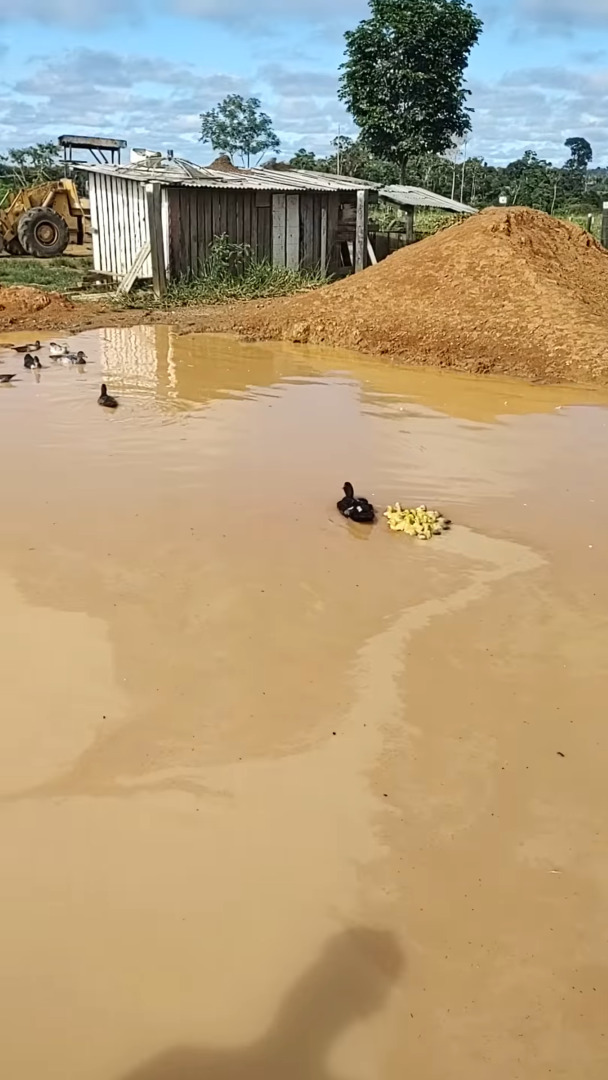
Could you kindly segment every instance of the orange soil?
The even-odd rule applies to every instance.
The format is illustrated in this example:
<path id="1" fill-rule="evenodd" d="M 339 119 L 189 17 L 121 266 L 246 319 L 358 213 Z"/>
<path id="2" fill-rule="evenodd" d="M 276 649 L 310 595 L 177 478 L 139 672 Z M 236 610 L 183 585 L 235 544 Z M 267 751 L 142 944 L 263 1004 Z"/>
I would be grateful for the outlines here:
<path id="1" fill-rule="evenodd" d="M 279 299 L 168 311 L 117 310 L 106 301 L 72 304 L 60 296 L 23 288 L 0 288 L 0 331 L 11 326 L 27 329 L 82 329 L 95 326 L 169 322 L 184 331 L 232 332 L 253 339 L 281 339 L 351 348 L 412 364 L 421 363 L 483 373 L 501 373 L 541 381 L 608 382 L 608 253 L 580 228 L 527 208 L 490 209 L 401 251 L 363 273 L 324 288 Z"/>

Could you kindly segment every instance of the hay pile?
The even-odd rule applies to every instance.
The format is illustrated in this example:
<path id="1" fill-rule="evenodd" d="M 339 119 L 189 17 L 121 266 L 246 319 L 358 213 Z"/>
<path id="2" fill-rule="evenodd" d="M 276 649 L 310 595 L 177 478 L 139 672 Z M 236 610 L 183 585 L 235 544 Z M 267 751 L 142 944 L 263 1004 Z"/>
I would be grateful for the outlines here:
<path id="1" fill-rule="evenodd" d="M 275 338 L 332 345 L 468 371 L 502 373 L 549 381 L 571 380 L 608 381 L 608 254 L 582 229 L 528 208 L 490 209 L 395 254 L 374 268 L 319 291 L 231 309 L 228 328 L 252 338 Z"/>
<path id="2" fill-rule="evenodd" d="M 60 318 L 68 311 L 73 310 L 74 306 L 67 298 L 60 294 L 26 286 L 0 286 L 0 328 L 9 327 L 21 322 L 26 317 L 44 311 L 46 316 Z"/>

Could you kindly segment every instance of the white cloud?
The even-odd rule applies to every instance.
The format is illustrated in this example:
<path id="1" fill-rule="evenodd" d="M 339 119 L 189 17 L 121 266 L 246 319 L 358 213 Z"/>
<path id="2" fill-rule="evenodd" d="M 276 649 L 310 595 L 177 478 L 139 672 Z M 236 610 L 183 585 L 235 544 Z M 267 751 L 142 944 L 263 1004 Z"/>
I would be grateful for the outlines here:
<path id="1" fill-rule="evenodd" d="M 0 0 L 0 22 L 32 20 L 44 24 L 88 28 L 123 20 L 136 21 L 158 14 L 213 20 L 227 24 L 236 32 L 241 28 L 250 34 L 253 27 L 272 34 L 278 24 L 301 21 L 312 27 L 323 27 L 325 33 L 342 32 L 345 27 L 352 27 L 369 12 L 367 0 L 260 0 L 254 3 L 249 0 L 83 0 L 23 0 L 17 5 L 11 0 Z M 513 18 L 520 29 L 524 23 L 542 31 L 576 29 L 585 26 L 608 26 L 608 0 L 476 0 L 475 4 L 486 24 L 491 26 L 499 19 Z"/>
<path id="2" fill-rule="evenodd" d="M 289 69 L 277 63 L 263 65 L 258 72 L 258 78 L 270 86 L 275 93 L 286 98 L 309 96 L 315 98 L 337 98 L 338 84 L 338 73 L 330 73 L 321 71 Z"/>
<path id="3" fill-rule="evenodd" d="M 336 72 L 314 70 L 314 66 L 291 69 L 279 62 L 263 64 L 250 81 L 221 72 L 203 75 L 193 65 L 181 64 L 160 57 L 128 56 L 106 50 L 82 48 L 64 52 L 60 68 L 55 57 L 28 58 L 17 81 L 0 95 L 0 149 L 56 137 L 63 130 L 84 130 L 102 135 L 126 137 L 131 144 L 174 149 L 185 156 L 208 160 L 208 150 L 198 142 L 200 114 L 230 92 L 259 95 L 281 138 L 283 156 L 301 145 L 326 154 L 339 125 L 344 132 L 352 132 L 351 122 L 336 94 Z M 568 156 L 563 144 L 568 136 L 586 136 L 594 147 L 596 164 L 608 158 L 608 68 L 537 67 L 512 71 L 492 82 L 472 80 L 473 132 L 469 150 L 497 163 L 506 163 L 531 146 L 548 159 L 560 162 Z"/>
<path id="4" fill-rule="evenodd" d="M 309 23 L 327 23 L 347 20 L 350 26 L 364 16 L 368 8 L 367 0 L 333 0 L 329 3 L 325 0 L 261 0 L 255 4 L 248 0 L 168 0 L 174 11 L 190 16 L 213 19 L 233 23 L 267 23 L 271 19 L 290 20 L 304 20 Z"/>
<path id="5" fill-rule="evenodd" d="M 66 130 L 86 130 L 108 136 L 127 137 L 130 143 L 172 149 L 199 159 L 209 153 L 198 142 L 200 114 L 229 93 L 259 93 L 287 152 L 291 146 L 309 145 L 318 152 L 326 151 L 340 124 L 345 130 L 350 122 L 337 96 L 337 80 L 334 73 L 303 69 L 291 71 L 279 63 L 263 65 L 252 81 L 221 73 L 202 75 L 193 66 L 177 64 L 159 57 L 134 56 L 82 47 L 65 52 L 59 68 L 54 57 L 30 57 L 22 75 L 0 99 L 0 146 L 21 145 L 53 137 Z"/>
<path id="6" fill-rule="evenodd" d="M 525 149 L 534 148 L 544 157 L 560 165 L 569 155 L 564 146 L 565 139 L 572 136 L 585 136 L 594 148 L 596 165 L 607 158 L 608 152 L 608 69 L 585 73 L 548 67 L 510 72 L 494 83 L 472 81 L 472 103 L 475 109 L 471 147 L 472 152 L 484 154 L 490 160 L 502 165 L 520 155 Z"/>
<path id="7" fill-rule="evenodd" d="M 237 77 L 220 73 L 203 76 L 191 67 L 172 63 L 161 58 L 126 56 L 110 52 L 81 48 L 63 54 L 61 67 L 57 66 L 55 58 L 39 57 L 28 60 L 27 74 L 5 92 L 0 101 L 0 146 L 24 145 L 47 138 L 56 138 L 61 130 L 84 130 L 107 136 L 127 137 L 131 144 L 143 142 L 152 147 L 182 149 L 197 143 L 200 124 L 200 114 L 229 92 L 248 92 L 250 88 L 245 81 Z"/>
<path id="8" fill-rule="evenodd" d="M 218 21 L 231 24 L 232 28 L 255 24 L 269 30 L 275 20 L 287 21 L 302 20 L 311 24 L 329 24 L 346 21 L 350 26 L 366 14 L 368 0 L 332 0 L 331 5 L 325 0 L 259 0 L 253 5 L 250 0 L 23 0 L 16 6 L 12 0 L 0 0 L 0 21 L 33 20 L 43 23 L 80 27 L 93 26 L 121 19 L 137 20 L 156 12 Z"/>
<path id="9" fill-rule="evenodd" d="M 542 28 L 560 28 L 579 29 L 584 25 L 608 25 L 608 0 L 519 0 L 518 12 L 520 16 L 526 18 Z"/>
<path id="10" fill-rule="evenodd" d="M 140 15 L 139 0 L 21 0 L 18 5 L 9 0 L 0 0 L 0 21 L 34 20 L 44 24 L 57 24 L 76 27 L 90 27 L 120 18 L 134 19 Z"/>

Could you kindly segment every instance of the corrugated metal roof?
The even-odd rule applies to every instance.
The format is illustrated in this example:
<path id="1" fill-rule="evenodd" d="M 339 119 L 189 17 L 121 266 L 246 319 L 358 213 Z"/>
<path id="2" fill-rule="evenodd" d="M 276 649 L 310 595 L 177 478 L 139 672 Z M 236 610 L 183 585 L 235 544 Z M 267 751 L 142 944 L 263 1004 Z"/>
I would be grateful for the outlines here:
<path id="1" fill-rule="evenodd" d="M 281 190 L 300 192 L 314 190 L 337 191 L 356 191 L 361 189 L 378 190 L 378 185 L 354 178 L 294 169 L 290 170 L 254 168 L 231 171 L 199 166 L 180 158 L 147 159 L 137 163 L 116 166 L 106 165 L 77 165 L 79 171 L 118 177 L 144 183 L 154 181 L 170 186 L 196 186 L 228 189 Z"/>
<path id="2" fill-rule="evenodd" d="M 474 208 L 468 205 L 427 190 L 422 188 L 403 185 L 391 185 L 381 189 L 379 193 L 382 198 L 402 206 L 408 206 L 429 207 L 459 213 L 473 214 L 479 212 Z"/>

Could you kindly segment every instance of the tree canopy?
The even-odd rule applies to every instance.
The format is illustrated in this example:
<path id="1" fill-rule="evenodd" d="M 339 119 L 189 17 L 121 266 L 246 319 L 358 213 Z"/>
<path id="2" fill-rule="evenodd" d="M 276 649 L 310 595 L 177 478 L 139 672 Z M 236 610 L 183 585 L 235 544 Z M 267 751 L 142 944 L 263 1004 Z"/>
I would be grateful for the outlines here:
<path id="1" fill-rule="evenodd" d="M 370 0 L 371 15 L 354 30 L 346 32 L 346 60 L 342 67 L 340 93 L 360 130 L 362 143 L 375 155 L 398 165 L 403 180 L 409 159 L 425 152 L 442 153 L 448 149 L 454 137 L 462 137 L 471 129 L 470 110 L 466 104 L 470 92 L 463 82 L 470 53 L 482 31 L 482 23 L 467 0 Z"/>
<path id="2" fill-rule="evenodd" d="M 588 168 L 593 158 L 593 151 L 591 145 L 586 138 L 579 137 L 567 138 L 564 145 L 570 149 L 570 158 L 566 163 L 565 167 L 567 168 L 584 171 Z"/>
<path id="3" fill-rule="evenodd" d="M 462 191 L 463 201 L 479 208 L 498 203 L 500 195 L 507 195 L 508 205 L 527 205 L 546 212 L 569 213 L 584 213 L 597 211 L 608 194 L 608 170 L 601 169 L 581 171 L 565 165 L 559 168 L 541 157 L 532 148 L 504 167 L 489 164 L 480 157 L 469 157 L 465 162 L 463 153 L 459 160 L 442 154 L 424 153 L 412 156 L 408 161 L 407 182 L 449 197 L 454 193 L 458 199 Z M 340 136 L 340 172 L 386 185 L 399 183 L 399 165 L 371 153 L 361 140 Z M 333 151 L 326 157 L 319 157 L 305 149 L 300 150 L 290 162 L 291 166 L 333 173 L 339 171 L 335 141 Z"/>
<path id="4" fill-rule="evenodd" d="M 200 141 L 210 144 L 215 151 L 228 154 L 232 156 L 238 154 L 249 168 L 252 158 L 258 163 L 266 152 L 279 150 L 280 141 L 273 129 L 270 117 L 262 111 L 260 99 L 253 97 L 247 99 L 237 94 L 230 94 L 214 108 L 201 115 L 201 132 Z"/>

